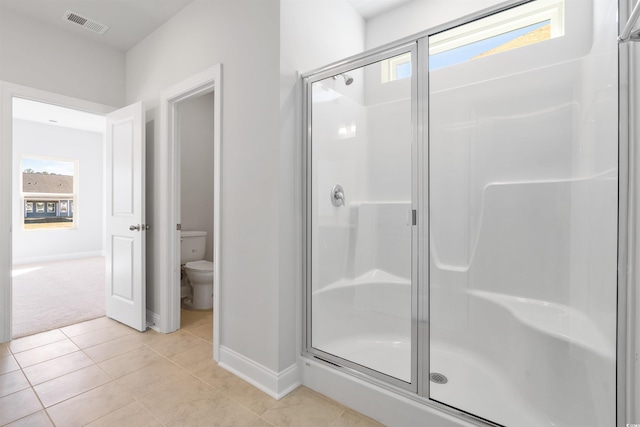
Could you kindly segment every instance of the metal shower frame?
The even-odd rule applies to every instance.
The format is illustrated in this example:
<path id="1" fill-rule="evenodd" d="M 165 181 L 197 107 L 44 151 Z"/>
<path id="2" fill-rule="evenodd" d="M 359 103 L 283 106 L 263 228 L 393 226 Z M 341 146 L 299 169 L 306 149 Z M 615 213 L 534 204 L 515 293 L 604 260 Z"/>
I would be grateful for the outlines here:
<path id="1" fill-rule="evenodd" d="M 639 125 L 630 119 L 640 114 L 636 92 L 640 93 L 638 78 L 640 71 L 640 56 L 631 42 L 640 41 L 640 30 L 632 31 L 640 16 L 640 0 L 636 2 L 631 12 L 633 0 L 618 0 L 619 27 L 626 24 L 619 34 L 618 69 L 618 145 L 619 156 L 618 169 L 618 246 L 616 384 L 616 426 L 623 427 L 640 415 L 635 403 L 640 399 L 640 384 L 635 383 L 640 376 L 637 371 L 636 350 L 640 347 L 636 340 L 640 332 L 638 305 L 640 294 L 638 287 L 640 263 L 640 238 L 634 237 L 639 233 L 640 199 L 640 153 L 635 146 L 640 137 Z M 424 41 L 430 36 L 454 27 L 527 3 L 533 0 L 512 0 L 363 53 L 301 75 L 302 96 L 303 142 L 302 157 L 303 243 L 302 340 L 301 357 L 315 358 L 311 348 L 310 298 L 311 226 L 311 185 L 308 173 L 311 159 L 311 123 L 310 119 L 311 97 L 311 83 L 373 62 L 382 57 L 413 44 L 417 46 L 418 68 L 423 69 L 428 64 L 428 47 Z M 332 360 L 327 365 L 380 387 L 462 419 L 475 425 L 485 426 L 494 424 L 425 398 L 429 396 L 428 381 L 418 381 L 416 390 L 388 382 L 384 375 L 372 376 L 359 371 L 356 366 L 341 365 Z M 428 293 L 419 294 L 420 302 L 416 319 L 418 334 L 422 341 L 416 343 L 420 348 L 412 348 L 412 352 L 419 352 L 428 367 L 428 328 L 423 323 L 428 305 Z M 413 135 L 419 151 L 423 145 L 423 130 L 428 126 L 427 119 L 418 114 Z M 423 82 L 417 89 L 419 100 L 417 106 L 419 112 L 427 111 L 428 103 L 428 82 Z M 418 177 L 418 185 L 428 185 L 425 169 L 428 153 L 418 152 L 419 172 L 426 175 Z M 428 200 L 418 197 L 418 224 L 427 224 Z M 418 282 L 428 276 L 428 263 L 421 261 L 418 267 Z M 420 253 L 428 254 L 428 242 L 420 240 L 417 244 Z M 423 377 L 425 372 L 422 363 L 418 363 L 418 378 Z"/>

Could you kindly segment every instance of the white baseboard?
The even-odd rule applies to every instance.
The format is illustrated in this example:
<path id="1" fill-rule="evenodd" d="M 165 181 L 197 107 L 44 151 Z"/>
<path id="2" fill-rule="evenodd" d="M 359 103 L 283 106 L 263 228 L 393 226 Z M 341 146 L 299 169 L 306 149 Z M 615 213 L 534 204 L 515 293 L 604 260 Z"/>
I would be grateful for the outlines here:
<path id="1" fill-rule="evenodd" d="M 282 398 L 300 385 L 300 381 L 298 365 L 299 364 L 295 363 L 279 373 L 275 372 L 236 352 L 223 346 L 220 346 L 220 355 L 219 366 L 229 371 L 248 382 L 277 400 Z"/>
<path id="2" fill-rule="evenodd" d="M 146 326 L 151 329 L 157 332 L 160 332 L 159 323 L 160 325 L 160 316 L 156 313 L 153 312 L 149 310 L 146 310 Z"/>
<path id="3" fill-rule="evenodd" d="M 31 257 L 13 258 L 13 265 L 19 265 L 40 263 L 49 262 L 62 261 L 95 257 L 99 257 L 104 256 L 103 251 L 91 251 L 87 252 L 73 253 L 63 254 L 59 254 L 44 256 L 35 257 Z"/>

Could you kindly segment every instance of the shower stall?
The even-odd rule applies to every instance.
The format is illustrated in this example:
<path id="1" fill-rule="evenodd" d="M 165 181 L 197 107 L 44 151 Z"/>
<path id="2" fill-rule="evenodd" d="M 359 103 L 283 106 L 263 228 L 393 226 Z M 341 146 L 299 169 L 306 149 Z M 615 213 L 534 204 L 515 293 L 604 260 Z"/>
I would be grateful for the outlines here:
<path id="1" fill-rule="evenodd" d="M 613 426 L 622 421 L 616 399 L 617 383 L 619 200 L 619 153 L 618 116 L 619 94 L 617 1 L 535 0 L 498 7 L 304 75 L 306 194 L 304 355 L 442 411 L 481 424 L 524 427 L 557 426 Z"/>

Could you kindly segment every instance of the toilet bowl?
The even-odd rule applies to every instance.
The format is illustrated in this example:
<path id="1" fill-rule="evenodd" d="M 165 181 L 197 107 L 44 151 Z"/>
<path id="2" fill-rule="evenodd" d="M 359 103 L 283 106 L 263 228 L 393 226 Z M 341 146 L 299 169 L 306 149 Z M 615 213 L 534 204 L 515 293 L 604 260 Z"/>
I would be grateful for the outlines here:
<path id="1" fill-rule="evenodd" d="M 194 309 L 211 309 L 213 306 L 213 262 L 209 261 L 201 260 L 197 261 L 187 262 L 184 266 L 184 270 L 186 274 L 188 283 L 191 288 L 191 298 L 185 299 L 185 304 Z"/>
<path id="2" fill-rule="evenodd" d="M 204 231 L 189 231 L 183 230 L 181 233 L 181 263 L 182 267 L 181 296 L 186 307 L 196 309 L 211 309 L 213 305 L 213 262 L 204 260 L 207 233 Z"/>

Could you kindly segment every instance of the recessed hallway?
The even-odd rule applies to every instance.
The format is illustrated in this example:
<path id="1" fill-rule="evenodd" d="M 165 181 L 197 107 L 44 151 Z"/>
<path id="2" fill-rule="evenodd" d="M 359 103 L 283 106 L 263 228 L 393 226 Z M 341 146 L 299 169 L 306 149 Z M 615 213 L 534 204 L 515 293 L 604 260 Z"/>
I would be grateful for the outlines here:
<path id="1" fill-rule="evenodd" d="M 39 427 L 44 426 L 267 426 L 376 426 L 381 425 L 305 387 L 300 387 L 279 402 L 220 367 L 212 360 L 212 313 L 182 310 L 182 330 L 171 334 L 160 334 L 150 330 L 142 334 L 105 317 L 18 339 L 0 345 L 0 425 Z"/>

